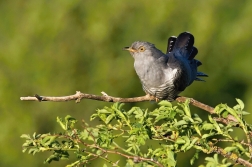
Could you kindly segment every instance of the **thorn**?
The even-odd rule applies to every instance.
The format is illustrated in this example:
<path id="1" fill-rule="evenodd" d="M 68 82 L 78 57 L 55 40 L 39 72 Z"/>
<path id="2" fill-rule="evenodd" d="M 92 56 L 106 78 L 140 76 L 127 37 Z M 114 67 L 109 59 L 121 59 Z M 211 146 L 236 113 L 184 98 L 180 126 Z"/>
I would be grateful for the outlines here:
<path id="1" fill-rule="evenodd" d="M 103 91 L 100 93 L 104 96 L 108 96 L 108 94 Z"/>
<path id="2" fill-rule="evenodd" d="M 106 101 L 110 102 L 113 102 L 113 98 L 103 91 L 100 93 L 107 98 L 105 99 L 109 99 Z"/>
<path id="3" fill-rule="evenodd" d="M 120 160 L 116 161 L 114 164 L 113 162 L 113 166 L 118 166 L 118 164 Z"/>

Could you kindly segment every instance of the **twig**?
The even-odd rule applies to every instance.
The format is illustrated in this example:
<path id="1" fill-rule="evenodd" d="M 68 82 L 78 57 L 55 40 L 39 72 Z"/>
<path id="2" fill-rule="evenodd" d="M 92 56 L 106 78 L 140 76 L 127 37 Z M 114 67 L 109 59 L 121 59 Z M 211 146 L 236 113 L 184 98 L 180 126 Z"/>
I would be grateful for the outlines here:
<path id="1" fill-rule="evenodd" d="M 85 99 L 89 99 L 101 101 L 112 102 L 121 102 L 125 103 L 138 102 L 155 100 L 155 98 L 150 96 L 144 96 L 131 98 L 127 98 L 113 97 L 108 95 L 104 92 L 101 93 L 103 94 L 102 96 L 90 94 L 82 93 L 80 91 L 76 91 L 76 94 L 67 96 L 51 97 L 53 96 L 40 96 L 36 94 L 35 96 L 21 97 L 20 96 L 20 100 L 27 101 L 51 101 L 56 102 L 69 101 L 76 100 L 76 102 L 80 102 L 80 100 Z"/>
<path id="2" fill-rule="evenodd" d="M 198 101 L 192 98 L 190 98 L 190 104 L 191 104 L 199 108 L 209 112 L 211 114 L 215 114 L 214 109 L 214 108 Z M 184 102 L 189 98 L 187 97 L 179 96 L 181 97 L 177 97 L 176 100 L 176 101 L 180 102 Z"/>
<path id="3" fill-rule="evenodd" d="M 81 143 L 86 146 L 90 148 L 95 148 L 101 150 L 103 152 L 102 155 L 105 153 L 116 154 L 127 158 L 128 159 L 133 159 L 134 162 L 148 161 L 153 163 L 160 167 L 164 167 L 161 163 L 152 158 L 146 158 L 144 157 L 131 155 L 125 154 L 119 151 L 115 150 L 108 150 L 101 147 L 96 143 L 95 144 L 96 140 L 94 136 L 93 136 L 92 132 L 89 131 L 88 128 L 86 128 L 84 124 L 85 124 L 83 119 L 82 121 L 83 123 L 83 128 L 86 130 L 93 140 L 94 144 L 88 144 L 83 141 L 79 138 L 78 139 L 78 134 L 77 136 L 76 134 L 77 138 L 73 139 L 70 140 L 75 140 L 77 139 L 78 142 Z M 100 155 L 98 156 L 102 158 L 102 156 Z M 94 155 L 93 152 L 92 154 Z M 66 137 L 68 137 L 67 135 Z M 118 146 L 117 148 L 119 148 Z"/>

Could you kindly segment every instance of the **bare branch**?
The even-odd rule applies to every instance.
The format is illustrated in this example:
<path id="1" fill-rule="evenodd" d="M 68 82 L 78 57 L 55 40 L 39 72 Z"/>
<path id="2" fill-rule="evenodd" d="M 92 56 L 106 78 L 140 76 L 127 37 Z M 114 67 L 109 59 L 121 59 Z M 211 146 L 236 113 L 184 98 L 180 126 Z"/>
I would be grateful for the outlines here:
<path id="1" fill-rule="evenodd" d="M 104 92 L 101 93 L 103 94 L 102 96 L 90 94 L 82 93 L 80 91 L 76 91 L 76 94 L 67 96 L 52 97 L 50 96 L 40 96 L 36 94 L 35 96 L 21 97 L 20 96 L 20 100 L 27 101 L 49 101 L 58 102 L 67 101 L 76 100 L 76 102 L 80 102 L 80 100 L 85 99 L 89 99 L 101 101 L 112 102 L 117 102 L 130 103 L 135 102 L 150 101 L 155 100 L 155 97 L 147 96 L 135 97 L 131 98 L 127 98 L 113 97 L 108 95 Z"/>
<path id="2" fill-rule="evenodd" d="M 56 97 L 48 96 L 43 96 L 37 95 L 25 97 L 20 97 L 20 100 L 25 101 L 37 101 L 42 102 L 40 101 L 45 101 L 62 102 L 75 100 L 77 103 L 81 101 L 83 99 L 88 99 L 101 101 L 110 102 L 118 102 L 129 103 L 136 102 L 151 101 L 155 101 L 156 99 L 155 97 L 147 95 L 138 97 L 129 98 L 113 97 L 108 95 L 104 92 L 100 92 L 103 94 L 101 96 L 97 95 L 83 93 L 79 91 L 76 91 L 76 94 L 67 96 L 60 96 Z M 198 101 L 192 98 L 189 98 L 190 100 L 190 104 L 195 106 L 208 112 L 211 114 L 215 114 L 214 108 Z M 231 115 L 230 115 L 225 119 L 227 120 L 218 120 L 218 121 L 223 123 L 226 124 L 230 121 L 237 122 L 237 120 Z M 188 98 L 188 97 L 178 96 L 175 100 L 179 102 L 185 102 Z"/>
<path id="3" fill-rule="evenodd" d="M 90 94 L 82 93 L 80 91 L 76 91 L 76 94 L 67 96 L 51 97 L 53 96 L 40 96 L 36 94 L 35 96 L 21 97 L 20 96 L 20 100 L 25 101 L 51 101 L 56 102 L 69 101 L 76 100 L 76 102 L 80 102 L 80 100 L 85 99 L 89 99 L 101 101 L 112 102 L 117 102 L 130 103 L 135 102 L 152 101 L 156 100 L 156 98 L 148 95 L 144 96 L 129 98 L 113 97 L 108 95 L 104 92 L 100 92 L 102 93 L 102 96 Z M 214 108 L 200 102 L 194 99 L 190 98 L 190 104 L 209 112 L 210 114 L 214 114 Z M 176 101 L 181 102 L 185 102 L 188 97 L 182 97 L 182 96 L 176 98 Z"/>

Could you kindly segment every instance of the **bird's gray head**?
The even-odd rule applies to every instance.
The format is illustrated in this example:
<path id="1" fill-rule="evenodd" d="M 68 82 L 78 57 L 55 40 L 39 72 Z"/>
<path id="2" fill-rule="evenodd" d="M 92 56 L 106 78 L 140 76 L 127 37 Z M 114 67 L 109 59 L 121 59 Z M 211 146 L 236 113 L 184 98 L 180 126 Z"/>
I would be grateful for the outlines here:
<path id="1" fill-rule="evenodd" d="M 135 59 L 139 57 L 139 58 L 143 58 L 147 56 L 152 56 L 153 51 L 156 51 L 157 50 L 154 45 L 155 44 L 152 44 L 148 42 L 137 41 L 133 43 L 132 44 L 130 47 L 125 47 L 124 50 L 128 50 L 133 57 Z"/>

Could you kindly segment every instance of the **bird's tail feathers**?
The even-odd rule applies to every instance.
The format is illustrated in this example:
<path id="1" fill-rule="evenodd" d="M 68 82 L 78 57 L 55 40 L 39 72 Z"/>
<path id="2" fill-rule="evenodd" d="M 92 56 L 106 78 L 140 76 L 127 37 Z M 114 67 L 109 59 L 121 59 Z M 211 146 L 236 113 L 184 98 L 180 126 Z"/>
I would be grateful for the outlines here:
<path id="1" fill-rule="evenodd" d="M 194 59 L 196 62 L 197 67 L 203 64 L 198 60 Z"/>
<path id="2" fill-rule="evenodd" d="M 202 77 L 208 77 L 208 75 L 202 72 L 197 72 L 197 74 L 195 75 Z"/>
<path id="3" fill-rule="evenodd" d="M 206 81 L 200 78 L 196 77 L 195 80 L 196 81 L 201 81 L 205 82 Z"/>
<path id="4" fill-rule="evenodd" d="M 193 49 L 196 47 L 193 47 L 194 43 L 194 37 L 191 33 L 187 32 L 183 32 L 185 33 L 182 33 L 178 36 L 173 49 L 174 51 L 179 50 L 182 55 L 188 57 L 188 58 L 192 58 L 196 56 L 197 52 L 197 49 Z"/>
<path id="5" fill-rule="evenodd" d="M 208 75 L 202 72 L 197 72 L 195 80 L 198 81 L 206 81 L 200 78 L 197 77 L 208 77 Z"/>
<path id="6" fill-rule="evenodd" d="M 192 50 L 188 58 L 190 60 L 194 59 L 194 58 L 197 54 L 198 53 L 198 49 L 196 47 L 192 47 Z"/>
<path id="7" fill-rule="evenodd" d="M 169 36 L 168 43 L 167 50 L 166 54 L 170 53 L 173 49 L 177 38 L 175 36 L 171 36 L 170 38 Z"/>

